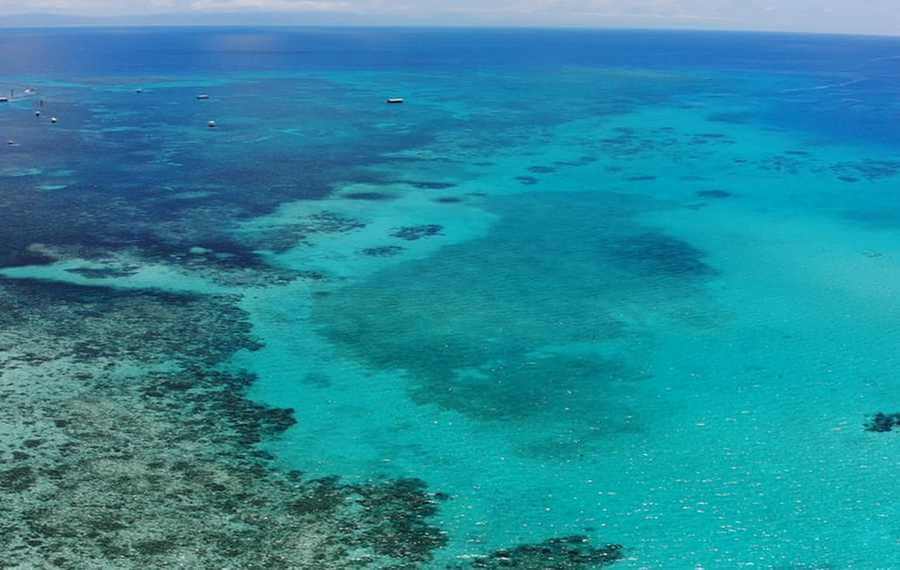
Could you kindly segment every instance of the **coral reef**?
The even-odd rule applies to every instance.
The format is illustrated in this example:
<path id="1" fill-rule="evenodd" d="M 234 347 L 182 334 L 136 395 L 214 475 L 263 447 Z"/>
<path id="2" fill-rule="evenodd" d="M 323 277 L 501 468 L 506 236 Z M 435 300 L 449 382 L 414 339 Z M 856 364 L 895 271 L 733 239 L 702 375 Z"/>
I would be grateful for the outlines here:
<path id="1" fill-rule="evenodd" d="M 613 262 L 624 264 L 641 273 L 654 276 L 661 275 L 672 277 L 686 277 L 714 275 L 716 271 L 704 262 L 705 253 L 686 242 L 656 231 L 649 231 L 622 240 L 611 248 Z"/>
<path id="2" fill-rule="evenodd" d="M 695 192 L 697 196 L 702 198 L 723 199 L 729 198 L 733 196 L 733 194 L 729 192 L 724 190 L 715 189 L 713 190 L 707 190 Z"/>
<path id="3" fill-rule="evenodd" d="M 376 192 L 355 192 L 344 194 L 340 197 L 350 200 L 367 201 L 387 201 L 396 199 L 396 196 L 388 194 Z"/>
<path id="4" fill-rule="evenodd" d="M 364 255 L 374 257 L 391 257 L 400 254 L 405 248 L 398 246 L 378 246 L 380 247 L 367 248 L 360 251 Z"/>
<path id="5" fill-rule="evenodd" d="M 839 163 L 832 166 L 832 172 L 842 180 L 849 181 L 848 178 L 856 178 L 861 177 L 871 181 L 875 181 L 896 176 L 900 173 L 900 161 L 884 160 L 866 159 L 858 161 Z"/>
<path id="6" fill-rule="evenodd" d="M 900 413 L 886 414 L 878 411 L 865 425 L 866 431 L 877 432 L 891 432 L 895 427 L 900 428 Z"/>
<path id="7" fill-rule="evenodd" d="M 570 536 L 546 540 L 538 544 L 522 545 L 509 550 L 499 550 L 487 556 L 477 558 L 471 563 L 471 568 L 489 570 L 505 568 L 512 568 L 524 570 L 584 570 L 600 568 L 614 563 L 623 557 L 622 546 L 613 544 L 594 548 L 586 536 Z"/>
<path id="8" fill-rule="evenodd" d="M 353 485 L 334 479 L 310 480 L 295 472 L 277 471 L 253 444 L 277 435 L 295 422 L 292 410 L 266 408 L 245 398 L 253 376 L 215 368 L 237 350 L 257 348 L 245 317 L 229 297 L 198 297 L 150 292 L 114 292 L 105 289 L 2 280 L 0 284 L 0 417 L 7 428 L 0 439 L 0 568 L 288 568 L 311 569 L 376 567 L 414 568 L 426 563 L 446 539 L 440 530 L 429 523 L 441 497 L 430 495 L 420 480 L 392 480 Z"/>
<path id="9" fill-rule="evenodd" d="M 441 234 L 443 227 L 435 224 L 426 224 L 428 225 L 412 226 L 408 226 L 399 228 L 391 234 L 394 237 L 409 241 L 415 241 L 427 237 L 429 237 Z"/>
<path id="10" fill-rule="evenodd" d="M 444 190 L 453 188 L 457 186 L 456 184 L 452 183 L 428 181 L 406 181 L 405 183 L 410 185 L 417 189 L 436 190 Z"/>
<path id="11" fill-rule="evenodd" d="M 308 237 L 323 234 L 334 234 L 347 233 L 359 229 L 364 228 L 366 224 L 358 220 L 330 211 L 323 211 L 305 217 L 297 222 L 279 224 L 265 229 L 257 229 L 250 233 L 245 234 L 243 241 L 249 246 L 279 252 L 283 252 L 295 247 L 304 242 Z"/>
<path id="12" fill-rule="evenodd" d="M 717 312 L 706 302 L 702 287 L 717 271 L 705 262 L 705 252 L 672 235 L 651 230 L 634 219 L 632 211 L 649 207 L 645 197 L 613 194 L 552 193 L 535 200 L 521 195 L 486 201 L 502 220 L 482 239 L 445 247 L 439 255 L 386 268 L 362 283 L 341 288 L 329 296 L 316 299 L 311 317 L 319 332 L 349 356 L 376 370 L 408 372 L 407 390 L 413 401 L 460 413 L 480 422 L 543 422 L 563 436 L 537 436 L 518 442 L 516 451 L 530 457 L 571 457 L 588 452 L 611 432 L 639 429 L 630 409 L 630 390 L 647 377 L 646 370 L 636 365 L 644 348 L 640 330 L 617 318 L 618 308 L 632 302 L 654 307 L 655 314 L 697 327 L 716 327 Z M 600 348 L 575 354 L 548 350 L 535 352 L 535 348 L 567 343 Z M 546 223 L 548 210 L 553 212 L 554 224 Z"/>

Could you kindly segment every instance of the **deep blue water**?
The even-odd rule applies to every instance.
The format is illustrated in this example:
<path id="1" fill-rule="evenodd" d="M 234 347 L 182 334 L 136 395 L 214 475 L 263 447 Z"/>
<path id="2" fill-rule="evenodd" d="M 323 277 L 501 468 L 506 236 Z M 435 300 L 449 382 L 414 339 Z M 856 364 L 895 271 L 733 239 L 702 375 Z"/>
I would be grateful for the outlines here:
<path id="1" fill-rule="evenodd" d="M 14 89 L 16 98 L 0 107 L 0 158 L 0 263 L 3 275 L 116 290 L 163 291 L 220 299 L 245 315 L 259 348 L 209 362 L 210 370 L 244 370 L 254 375 L 253 400 L 294 411 L 297 424 L 259 444 L 278 468 L 361 483 L 413 476 L 446 498 L 434 519 L 448 539 L 424 567 L 464 567 L 476 556 L 568 536 L 623 546 L 622 568 L 894 568 L 900 543 L 897 432 L 866 430 L 875 412 L 900 413 L 896 350 L 900 335 L 900 133 L 900 38 L 706 32 L 447 29 L 172 29 L 6 30 L 0 39 L 0 94 Z M 394 96 L 407 97 L 404 106 L 384 105 Z M 593 567 L 573 557 L 565 568 Z"/>
<path id="2" fill-rule="evenodd" d="M 170 74 L 180 76 L 202 73 L 357 70 L 465 72 L 477 69 L 558 69 L 574 66 L 765 73 L 819 77 L 822 85 L 836 86 L 795 101 L 786 101 L 771 120 L 842 137 L 849 136 L 898 143 L 896 132 L 890 125 L 900 117 L 897 107 L 900 66 L 900 39 L 889 37 L 865 37 L 763 33 L 621 30 L 483 29 L 345 29 L 323 28 L 285 29 L 251 29 L 131 28 L 113 29 L 5 30 L 0 45 L 4 57 L 0 64 L 0 73 L 22 77 L 59 74 L 66 76 Z M 859 98 L 863 105 L 849 104 Z"/>

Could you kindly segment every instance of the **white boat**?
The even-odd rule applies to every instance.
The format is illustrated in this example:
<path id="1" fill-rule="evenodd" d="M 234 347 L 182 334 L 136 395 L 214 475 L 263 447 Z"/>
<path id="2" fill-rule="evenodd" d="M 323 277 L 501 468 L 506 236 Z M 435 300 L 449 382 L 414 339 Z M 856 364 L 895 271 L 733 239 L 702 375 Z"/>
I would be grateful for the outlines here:
<path id="1" fill-rule="evenodd" d="M 217 127 L 217 123 L 214 121 L 209 121 L 208 123 L 208 127 L 211 128 L 215 128 Z"/>
<path id="2" fill-rule="evenodd" d="M 402 98 L 390 98 L 386 100 L 388 104 L 402 104 L 406 101 Z"/>
<path id="3" fill-rule="evenodd" d="M 4 103 L 9 102 L 9 98 L 7 97 L 0 97 L 0 103 Z"/>
<path id="4" fill-rule="evenodd" d="M 207 100 L 211 97 L 209 95 L 205 94 L 200 94 L 196 96 L 197 101 L 198 100 Z"/>

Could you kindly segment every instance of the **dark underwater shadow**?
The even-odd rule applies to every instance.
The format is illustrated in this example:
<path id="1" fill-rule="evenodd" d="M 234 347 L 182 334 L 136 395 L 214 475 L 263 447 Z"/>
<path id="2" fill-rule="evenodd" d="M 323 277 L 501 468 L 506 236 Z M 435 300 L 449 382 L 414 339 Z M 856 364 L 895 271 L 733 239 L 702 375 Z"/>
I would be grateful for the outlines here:
<path id="1" fill-rule="evenodd" d="M 448 247 L 428 259 L 394 266 L 357 285 L 349 286 L 316 301 L 313 318 L 319 332 L 351 356 L 378 370 L 405 372 L 411 397 L 418 403 L 436 405 L 497 426 L 541 422 L 568 430 L 572 438 L 536 440 L 520 450 L 530 455 L 572 456 L 605 434 L 643 429 L 631 419 L 635 385 L 647 377 L 646 358 L 655 332 L 619 315 L 640 312 L 687 327 L 713 326 L 718 317 L 707 302 L 702 286 L 718 273 L 704 261 L 704 252 L 680 239 L 636 222 L 636 215 L 666 206 L 633 194 L 563 194 L 530 194 L 488 200 L 488 209 L 502 217 L 486 238 Z"/>

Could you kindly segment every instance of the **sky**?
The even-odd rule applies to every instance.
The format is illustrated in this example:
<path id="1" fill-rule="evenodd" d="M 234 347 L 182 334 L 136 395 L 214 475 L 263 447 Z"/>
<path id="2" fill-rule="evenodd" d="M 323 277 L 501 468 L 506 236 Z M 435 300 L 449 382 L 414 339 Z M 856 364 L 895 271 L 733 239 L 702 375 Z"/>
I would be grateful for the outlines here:
<path id="1" fill-rule="evenodd" d="M 0 0 L 0 22 L 28 21 L 32 26 L 36 15 L 47 15 L 47 23 L 71 21 L 91 22 L 112 19 L 137 23 L 154 21 L 153 16 L 166 15 L 165 23 L 199 24 L 220 22 L 236 14 L 253 15 L 253 23 L 388 25 L 419 25 L 554 26 L 734 29 L 853 33 L 900 35 L 900 0 Z"/>

